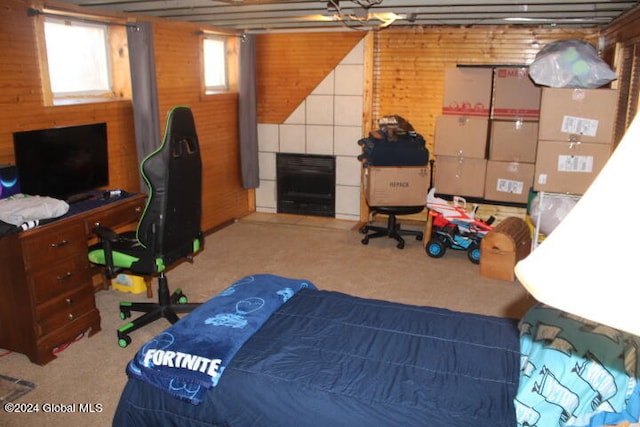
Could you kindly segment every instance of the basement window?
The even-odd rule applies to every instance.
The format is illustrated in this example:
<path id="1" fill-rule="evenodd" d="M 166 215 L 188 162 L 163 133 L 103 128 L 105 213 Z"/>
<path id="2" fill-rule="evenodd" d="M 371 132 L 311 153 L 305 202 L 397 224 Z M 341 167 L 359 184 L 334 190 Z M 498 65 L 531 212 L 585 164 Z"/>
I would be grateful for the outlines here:
<path id="1" fill-rule="evenodd" d="M 130 97 L 130 78 L 122 78 L 123 75 L 129 76 L 127 53 L 120 46 L 126 38 L 125 28 L 115 28 L 107 23 L 67 17 L 45 16 L 42 21 L 42 37 L 41 62 L 45 64 L 43 78 L 45 105 L 64 105 L 105 101 Z M 114 74 L 122 87 L 114 88 Z M 126 63 L 126 70 L 116 69 Z M 114 49 L 114 42 L 119 44 Z"/>
<path id="2" fill-rule="evenodd" d="M 211 94 L 229 91 L 227 73 L 227 66 L 226 53 L 227 49 L 226 42 L 226 38 L 222 37 L 216 37 L 208 36 L 203 39 L 203 54 L 204 72 L 205 94 Z"/>

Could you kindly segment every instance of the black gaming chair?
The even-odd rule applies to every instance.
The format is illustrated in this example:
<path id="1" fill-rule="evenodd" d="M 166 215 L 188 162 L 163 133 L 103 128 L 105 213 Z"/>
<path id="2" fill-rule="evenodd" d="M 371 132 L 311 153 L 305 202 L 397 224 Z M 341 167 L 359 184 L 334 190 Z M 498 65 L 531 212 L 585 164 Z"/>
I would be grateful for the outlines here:
<path id="1" fill-rule="evenodd" d="M 193 255 L 203 248 L 201 225 L 201 158 L 194 120 L 191 110 L 185 107 L 175 107 L 169 112 L 163 141 L 161 146 L 143 160 L 140 167 L 141 173 L 149 189 L 149 197 L 136 231 L 118 234 L 107 228 L 98 226 L 94 230 L 101 240 L 89 248 L 89 261 L 105 267 L 105 276 L 110 279 L 122 271 L 127 271 L 135 275 L 158 276 L 158 303 L 120 302 L 120 313 L 123 320 L 130 317 L 132 311 L 146 313 L 117 329 L 119 346 L 125 347 L 131 342 L 130 333 L 160 318 L 165 318 L 173 324 L 179 320 L 177 313 L 188 313 L 200 304 L 186 302 L 186 296 L 179 289 L 170 295 L 165 271 L 181 260 L 191 260 Z"/>

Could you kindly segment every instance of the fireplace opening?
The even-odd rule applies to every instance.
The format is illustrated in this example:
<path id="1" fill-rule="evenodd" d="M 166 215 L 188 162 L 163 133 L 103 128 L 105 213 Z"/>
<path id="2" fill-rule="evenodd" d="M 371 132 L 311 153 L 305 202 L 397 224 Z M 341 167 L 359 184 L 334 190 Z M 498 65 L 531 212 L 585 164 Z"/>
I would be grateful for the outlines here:
<path id="1" fill-rule="evenodd" d="M 276 153 L 277 205 L 277 212 L 328 217 L 335 217 L 335 186 L 336 176 L 335 157 L 328 155 L 318 155 L 283 153 Z"/>

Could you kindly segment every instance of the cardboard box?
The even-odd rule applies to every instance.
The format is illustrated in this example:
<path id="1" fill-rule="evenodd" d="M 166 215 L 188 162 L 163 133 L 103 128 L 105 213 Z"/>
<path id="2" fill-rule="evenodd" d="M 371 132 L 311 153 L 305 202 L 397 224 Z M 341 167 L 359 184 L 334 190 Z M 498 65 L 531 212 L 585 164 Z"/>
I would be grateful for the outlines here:
<path id="1" fill-rule="evenodd" d="M 527 67 L 500 67 L 495 69 L 494 74 L 494 97 L 492 105 L 492 118 L 498 118 L 528 120 L 538 120 L 540 112 L 540 105 L 542 89 L 540 86 L 536 86 L 529 76 Z"/>
<path id="2" fill-rule="evenodd" d="M 442 114 L 447 115 L 474 116 L 489 117 L 492 93 L 493 70 L 491 68 L 457 67 L 445 70 L 444 98 L 442 110 Z"/>
<path id="3" fill-rule="evenodd" d="M 525 221 L 520 218 L 514 217 L 508 217 L 501 221 L 482 239 L 480 247 L 481 251 L 480 262 L 480 276 L 502 280 L 511 281 L 515 281 L 515 274 L 514 269 L 517 262 L 524 258 L 530 253 L 531 245 L 531 236 L 529 228 Z"/>
<path id="4" fill-rule="evenodd" d="M 580 195 L 584 193 L 605 164 L 611 153 L 612 145 L 597 143 L 572 143 L 561 141 L 539 141 L 534 180 L 534 190 L 558 193 L 564 193 Z"/>
<path id="5" fill-rule="evenodd" d="M 529 191 L 532 187 L 534 175 L 535 167 L 533 163 L 506 162 L 489 160 L 487 164 L 484 193 L 484 198 L 493 201 L 517 203 L 521 203 L 526 204 L 528 201 Z"/>
<path id="6" fill-rule="evenodd" d="M 487 159 L 470 158 L 447 156 L 437 156 L 435 162 L 434 185 L 438 193 L 461 196 L 482 198 L 484 195 L 484 186 L 487 162 Z"/>
<path id="7" fill-rule="evenodd" d="M 365 194 L 369 206 L 417 206 L 426 204 L 426 199 L 429 186 L 429 175 L 427 166 L 421 167 L 379 167 L 374 166 L 365 168 L 364 184 Z"/>
<path id="8" fill-rule="evenodd" d="M 434 155 L 457 156 L 463 156 L 469 158 L 486 158 L 486 152 L 488 133 L 489 119 L 485 118 L 454 116 L 440 116 L 436 118 L 436 123 L 434 143 Z"/>
<path id="9" fill-rule="evenodd" d="M 610 89 L 584 89 L 544 88 L 542 92 L 541 108 L 539 124 L 539 140 L 582 142 L 612 144 L 618 99 L 618 91 Z"/>
<path id="10" fill-rule="evenodd" d="M 491 130 L 489 156 L 489 160 L 530 163 L 534 163 L 536 159 L 536 153 L 538 137 L 538 122 L 493 120 Z"/>

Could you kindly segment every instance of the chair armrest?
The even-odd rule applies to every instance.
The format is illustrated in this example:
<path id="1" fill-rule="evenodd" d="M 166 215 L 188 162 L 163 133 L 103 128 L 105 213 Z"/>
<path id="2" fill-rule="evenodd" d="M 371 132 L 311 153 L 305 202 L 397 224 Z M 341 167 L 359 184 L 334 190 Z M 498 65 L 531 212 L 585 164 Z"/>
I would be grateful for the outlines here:
<path id="1" fill-rule="evenodd" d="M 104 274 L 107 279 L 113 279 L 122 269 L 118 268 L 114 265 L 112 243 L 117 242 L 120 237 L 116 232 L 107 227 L 96 225 L 92 231 L 99 237 L 104 253 Z"/>
<path id="2" fill-rule="evenodd" d="M 97 225 L 92 230 L 101 240 L 105 240 L 110 242 L 114 242 L 118 240 L 119 239 L 119 235 L 114 231 L 107 227 L 101 226 L 102 225 Z"/>

